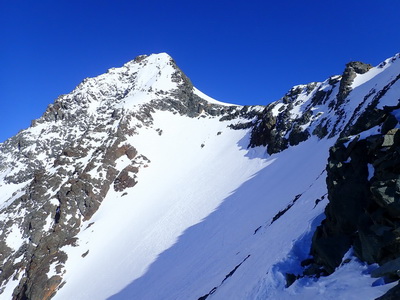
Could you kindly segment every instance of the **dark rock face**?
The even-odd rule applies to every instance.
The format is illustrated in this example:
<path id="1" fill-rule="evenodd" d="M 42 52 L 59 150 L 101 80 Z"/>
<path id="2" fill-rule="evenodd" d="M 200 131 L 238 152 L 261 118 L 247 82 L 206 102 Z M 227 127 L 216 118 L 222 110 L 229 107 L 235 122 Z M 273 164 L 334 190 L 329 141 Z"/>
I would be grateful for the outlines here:
<path id="1" fill-rule="evenodd" d="M 373 67 L 372 65 L 357 61 L 354 61 L 347 64 L 346 67 L 351 68 L 358 74 L 363 74 L 367 72 Z"/>
<path id="2" fill-rule="evenodd" d="M 118 192 L 120 192 L 128 188 L 135 186 L 137 182 L 135 179 L 135 175 L 138 171 L 138 168 L 133 166 L 129 166 L 125 168 L 124 168 L 117 177 L 114 181 L 114 190 Z"/>
<path id="3" fill-rule="evenodd" d="M 300 143 L 307 140 L 310 136 L 310 133 L 306 130 L 302 131 L 300 127 L 296 123 L 296 125 L 290 133 L 289 136 L 289 144 L 292 146 L 298 145 Z"/>
<path id="4" fill-rule="evenodd" d="M 275 131 L 277 120 L 272 114 L 271 109 L 266 108 L 264 111 L 260 121 L 257 126 L 253 129 L 250 143 L 250 147 L 261 146 L 261 145 L 266 146 L 268 145 L 268 153 L 274 153 L 273 146 L 276 142 L 275 143 L 276 137 L 276 129 Z M 283 145 L 282 148 L 286 148 Z"/>
<path id="5" fill-rule="evenodd" d="M 381 123 L 387 116 L 387 112 L 375 108 L 379 101 L 399 78 L 394 78 L 388 85 L 378 92 L 372 90 L 365 97 L 346 124 L 344 123 L 347 118 L 346 98 L 352 90 L 351 86 L 357 74 L 364 74 L 373 66 L 360 62 L 349 62 L 346 67 L 342 76 L 334 76 L 322 83 L 313 83 L 292 88 L 287 94 L 278 101 L 266 106 L 262 114 L 257 117 L 251 136 L 249 147 L 266 146 L 269 154 L 277 153 L 284 150 L 290 146 L 295 146 L 313 136 L 322 139 L 326 137 L 331 138 L 342 132 L 343 137 L 365 130 Z M 364 104 L 373 99 L 361 117 L 358 115 Z M 324 111 L 318 112 L 318 107 L 324 107 Z M 355 126 L 352 121 L 358 121 Z"/>
<path id="6" fill-rule="evenodd" d="M 346 67 L 341 79 L 339 88 L 339 92 L 337 96 L 337 101 L 336 108 L 338 108 L 343 102 L 346 97 L 347 97 L 351 90 L 351 87 L 350 87 L 356 76 L 356 74 L 363 74 L 367 72 L 368 70 L 372 68 L 372 65 L 367 64 L 360 62 L 351 62 L 347 64 L 346 63 Z"/>
<path id="7" fill-rule="evenodd" d="M 214 116 L 221 116 L 224 120 L 228 120 L 230 115 L 232 119 L 240 116 L 244 116 L 250 119 L 255 112 L 255 111 L 248 106 L 243 107 L 237 106 L 226 106 L 210 103 L 198 96 L 194 92 L 194 87 L 190 80 L 179 68 L 174 61 L 170 61 L 176 71 L 172 76 L 172 81 L 178 83 L 178 88 L 174 90 L 161 101 L 153 100 L 148 106 L 149 108 L 163 110 L 174 111 L 182 115 L 193 117 L 198 117 L 200 114 L 205 113 Z"/>
<path id="8" fill-rule="evenodd" d="M 313 112 L 316 107 L 326 105 L 330 98 L 333 90 L 338 82 L 332 79 L 328 79 L 333 84 L 328 88 L 316 83 L 312 83 L 307 85 L 294 87 L 282 98 L 278 101 L 266 106 L 262 113 L 257 118 L 251 134 L 250 147 L 262 146 L 266 146 L 269 154 L 277 153 L 286 149 L 290 146 L 295 146 L 308 139 L 311 135 L 315 135 L 320 139 L 324 138 L 331 131 L 330 126 L 330 120 L 326 118 L 321 118 L 322 114 Z M 301 109 L 301 114 L 297 113 Z"/>
<path id="9" fill-rule="evenodd" d="M 289 140 L 286 136 L 286 133 L 291 130 L 292 126 L 299 125 L 301 124 L 303 120 L 292 120 L 290 111 L 293 109 L 293 103 L 296 102 L 297 98 L 301 93 L 310 91 L 315 85 L 311 84 L 304 87 L 296 87 L 291 90 L 280 100 L 284 105 L 277 115 L 272 112 L 277 104 L 277 102 L 267 106 L 256 122 L 256 125 L 251 133 L 250 147 L 254 147 L 263 145 L 267 147 L 267 152 L 270 154 L 277 153 L 289 147 Z M 295 143 L 299 140 L 302 140 L 298 132 L 293 134 L 291 141 Z"/>
<path id="10" fill-rule="evenodd" d="M 398 123 L 398 119 L 394 120 L 393 116 L 389 111 L 400 108 L 396 107 L 387 108 L 380 118 L 381 133 L 361 139 L 357 136 L 351 139 L 347 138 L 339 139 L 335 145 L 330 150 L 330 155 L 327 167 L 327 182 L 329 203 L 325 210 L 326 218 L 316 231 L 313 238 L 311 252 L 316 263 L 324 268 L 327 273 L 332 273 L 340 264 L 345 253 L 352 246 L 357 257 L 369 263 L 376 263 L 383 265 L 371 275 L 377 277 L 384 276 L 396 280 L 400 279 L 398 271 L 397 262 L 400 257 L 400 195 L 400 129 L 394 128 Z M 381 299 L 394 299 L 392 295 L 398 295 L 398 287 Z M 369 126 L 376 126 L 376 121 Z"/>
<path id="11" fill-rule="evenodd" d="M 363 154 L 367 147 L 365 141 L 350 143 L 347 149 L 344 145 L 344 140 L 330 149 L 330 153 L 329 162 L 327 166 L 327 175 L 328 197 L 330 201 L 325 211 L 327 217 L 322 226 L 318 227 L 313 239 L 313 245 L 311 251 L 317 263 L 324 265 L 327 272 L 332 273 L 340 264 L 343 256 L 351 246 L 351 237 L 357 230 L 358 218 L 363 212 L 366 197 L 368 194 L 368 171 L 367 162 Z"/>
<path id="12" fill-rule="evenodd" d="M 341 134 L 342 137 L 350 135 L 354 135 L 373 127 L 382 124 L 382 131 L 386 131 L 392 128 L 397 124 L 397 120 L 391 113 L 400 107 L 400 104 L 393 106 L 386 106 L 381 109 L 377 108 L 377 105 L 381 99 L 385 96 L 388 91 L 400 78 L 400 73 L 381 90 L 377 92 L 378 91 L 372 90 L 366 97 L 366 98 L 370 97 L 374 95 L 370 103 L 360 116 L 355 122 L 354 124 L 351 124 L 352 118 L 349 123 L 349 124 Z"/>

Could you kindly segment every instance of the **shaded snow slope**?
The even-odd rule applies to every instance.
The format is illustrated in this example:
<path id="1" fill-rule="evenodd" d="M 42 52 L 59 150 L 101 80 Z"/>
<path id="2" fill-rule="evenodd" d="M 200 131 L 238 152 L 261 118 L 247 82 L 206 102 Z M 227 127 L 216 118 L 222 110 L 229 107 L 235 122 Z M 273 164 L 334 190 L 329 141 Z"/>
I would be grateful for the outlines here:
<path id="1" fill-rule="evenodd" d="M 138 179 L 138 184 L 122 197 L 122 193 L 109 193 L 98 211 L 88 222 L 95 222 L 90 228 L 80 234 L 80 246 L 65 249 L 69 257 L 64 278 L 67 282 L 65 286 L 57 295 L 55 299 L 86 299 L 90 296 L 99 299 L 108 297 L 122 289 L 132 281 L 145 275 L 153 262 L 157 262 L 159 255 L 177 243 L 181 235 L 190 227 L 200 223 L 211 213 L 244 182 L 248 180 L 267 163 L 263 157 L 258 157 L 255 149 L 251 157 L 247 157 L 248 151 L 244 148 L 247 139 L 245 131 L 237 131 L 226 129 L 226 124 L 214 119 L 196 119 L 177 117 L 168 112 L 159 112 L 154 115 L 154 127 L 163 126 L 162 136 L 154 130 L 144 129 L 136 136 L 132 137 L 132 141 L 140 153 L 144 153 L 151 162 L 148 168 L 142 171 Z M 187 263 L 181 255 L 192 257 L 195 253 L 194 249 L 205 246 L 196 243 L 187 248 L 187 252 L 176 256 L 171 263 Z M 84 278 L 92 277 L 94 273 L 96 285 L 81 286 Z M 148 291 L 159 290 L 161 298 L 165 298 L 168 294 L 163 293 L 158 285 Z M 80 255 L 88 250 L 89 254 L 84 259 Z M 169 278 L 176 277 L 170 273 Z"/>

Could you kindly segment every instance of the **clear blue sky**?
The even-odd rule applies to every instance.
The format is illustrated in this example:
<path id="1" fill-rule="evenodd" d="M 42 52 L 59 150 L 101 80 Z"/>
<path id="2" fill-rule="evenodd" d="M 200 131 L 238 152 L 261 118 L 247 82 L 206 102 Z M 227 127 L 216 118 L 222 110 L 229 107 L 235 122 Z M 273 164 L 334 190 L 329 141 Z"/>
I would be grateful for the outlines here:
<path id="1" fill-rule="evenodd" d="M 200 90 L 219 100 L 239 104 L 265 104 L 278 99 L 293 85 L 323 80 L 332 75 L 341 74 L 346 63 L 352 60 L 360 60 L 374 65 L 400 51 L 400 0 L 367 0 L 327 1 L 323 0 L 237 1 L 205 0 L 201 1 L 117 0 L 38 0 L 0 1 L 0 63 L 0 142 L 29 126 L 31 120 L 40 117 L 49 103 L 53 102 L 58 95 L 68 93 L 83 79 L 101 74 L 109 68 L 120 66 L 138 55 L 165 52 L 169 53 Z"/>

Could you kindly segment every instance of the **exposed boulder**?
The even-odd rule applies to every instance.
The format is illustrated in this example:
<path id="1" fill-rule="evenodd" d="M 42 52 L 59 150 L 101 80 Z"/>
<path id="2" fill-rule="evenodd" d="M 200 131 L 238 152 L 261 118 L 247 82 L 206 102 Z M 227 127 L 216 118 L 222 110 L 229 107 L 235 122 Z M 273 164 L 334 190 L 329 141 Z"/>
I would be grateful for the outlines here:
<path id="1" fill-rule="evenodd" d="M 135 175 L 138 171 L 138 168 L 130 165 L 122 170 L 119 174 L 114 181 L 114 190 L 118 192 L 120 192 L 128 188 L 135 186 L 137 182 L 135 179 Z"/>
<path id="2" fill-rule="evenodd" d="M 298 145 L 300 143 L 307 140 L 308 139 L 310 135 L 308 131 L 306 130 L 303 131 L 300 127 L 301 126 L 295 126 L 289 135 L 289 144 L 292 146 Z"/>

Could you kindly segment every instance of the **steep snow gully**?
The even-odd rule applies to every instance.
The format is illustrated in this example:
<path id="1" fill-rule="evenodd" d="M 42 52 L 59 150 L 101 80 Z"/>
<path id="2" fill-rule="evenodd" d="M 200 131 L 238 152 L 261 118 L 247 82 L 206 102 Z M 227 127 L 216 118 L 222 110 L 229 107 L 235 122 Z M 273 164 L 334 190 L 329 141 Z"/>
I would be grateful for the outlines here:
<path id="1" fill-rule="evenodd" d="M 400 54 L 390 58 L 375 67 L 359 62 L 348 63 L 342 76 L 333 76 L 325 81 L 295 86 L 281 99 L 266 106 L 241 106 L 219 102 L 196 89 L 169 55 L 162 53 L 139 57 L 98 77 L 86 79 L 69 94 L 60 96 L 30 127 L 0 145 L 0 299 L 142 299 L 199 299 L 396 299 L 399 295 L 400 245 L 397 241 L 400 230 L 400 144 Z"/>

